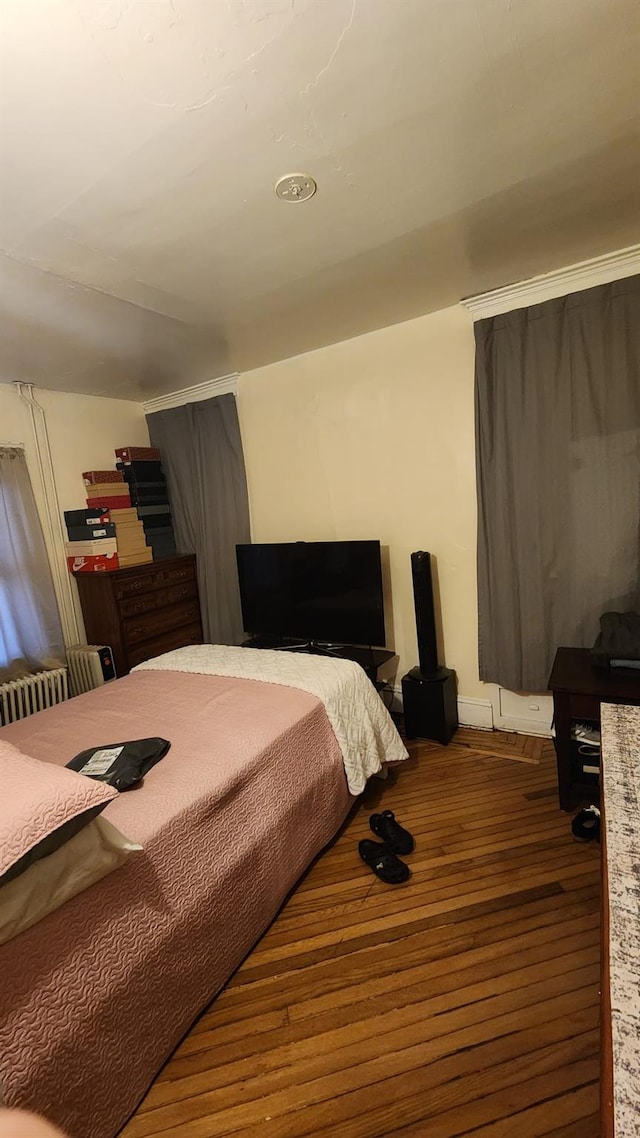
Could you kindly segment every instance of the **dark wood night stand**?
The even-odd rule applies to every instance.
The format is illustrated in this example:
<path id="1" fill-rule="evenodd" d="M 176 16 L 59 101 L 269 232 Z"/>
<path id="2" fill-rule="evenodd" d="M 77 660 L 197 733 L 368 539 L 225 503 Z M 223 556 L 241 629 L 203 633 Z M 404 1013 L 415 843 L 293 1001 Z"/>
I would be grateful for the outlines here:
<path id="1" fill-rule="evenodd" d="M 548 686 L 553 692 L 555 732 L 555 747 L 557 760 L 559 799 L 561 810 L 570 811 L 584 801 L 598 801 L 598 776 L 582 774 L 582 759 L 576 742 L 572 737 L 572 727 L 575 722 L 586 722 L 600 727 L 600 703 L 640 704 L 640 671 L 594 667 L 588 649 L 560 647 L 557 651 Z"/>

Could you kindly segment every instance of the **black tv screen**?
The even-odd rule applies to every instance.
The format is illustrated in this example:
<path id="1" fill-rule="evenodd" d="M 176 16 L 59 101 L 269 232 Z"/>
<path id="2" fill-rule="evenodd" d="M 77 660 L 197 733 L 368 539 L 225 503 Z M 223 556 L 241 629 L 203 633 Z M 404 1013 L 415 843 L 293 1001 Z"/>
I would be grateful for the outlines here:
<path id="1" fill-rule="evenodd" d="M 265 544 L 244 544 L 236 546 L 244 630 L 249 634 L 277 638 L 296 639 L 329 643 L 385 646 L 385 635 L 380 545 L 379 541 L 344 541 L 340 542 L 308 542 Z"/>

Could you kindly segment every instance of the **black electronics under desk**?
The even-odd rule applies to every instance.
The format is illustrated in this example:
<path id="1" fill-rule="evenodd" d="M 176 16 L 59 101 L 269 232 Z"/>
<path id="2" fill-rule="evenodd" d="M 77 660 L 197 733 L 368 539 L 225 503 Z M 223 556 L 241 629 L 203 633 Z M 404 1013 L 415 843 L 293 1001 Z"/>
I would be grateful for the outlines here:
<path id="1" fill-rule="evenodd" d="M 600 727 L 600 703 L 640 704 L 640 670 L 594 667 L 589 649 L 561 647 L 557 651 L 548 686 L 553 691 L 555 732 L 555 746 L 557 761 L 560 808 L 568 812 L 585 800 L 593 802 L 598 801 L 598 775 L 583 775 L 581 758 L 576 740 L 572 739 L 572 728 L 576 722 L 587 722 Z"/>
<path id="2" fill-rule="evenodd" d="M 243 647 L 268 649 L 315 654 L 342 659 L 352 660 L 361 666 L 373 684 L 378 686 L 377 677 L 378 669 L 393 658 L 396 653 L 387 649 L 362 647 L 353 645 L 344 645 L 328 651 L 321 645 L 305 645 L 295 641 L 290 642 L 262 637 L 254 637 L 243 643 Z"/>

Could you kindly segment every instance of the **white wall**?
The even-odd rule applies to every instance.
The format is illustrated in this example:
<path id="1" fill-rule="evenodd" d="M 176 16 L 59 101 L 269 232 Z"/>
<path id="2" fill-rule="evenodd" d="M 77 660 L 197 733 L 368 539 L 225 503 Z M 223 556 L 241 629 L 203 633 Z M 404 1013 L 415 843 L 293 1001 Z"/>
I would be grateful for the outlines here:
<path id="1" fill-rule="evenodd" d="M 530 699 L 511 695 L 478 680 L 477 649 L 475 451 L 473 394 L 474 345 L 471 315 L 457 306 L 246 373 L 239 378 L 238 402 L 248 479 L 253 539 L 257 541 L 379 538 L 382 544 L 387 598 L 387 642 L 399 655 L 394 683 L 418 661 L 410 570 L 410 552 L 424 548 L 435 555 L 444 663 L 457 670 L 461 721 L 477 725 L 546 732 L 550 715 L 547 699 L 536 712 Z M 82 470 L 113 466 L 115 446 L 149 443 L 142 405 L 126 401 L 36 390 L 46 411 L 60 510 L 83 507 Z M 13 386 L 0 385 L 0 442 L 25 442 L 38 504 L 43 502 L 27 411 Z M 73 600 L 79 613 L 74 581 Z"/>
<path id="2" fill-rule="evenodd" d="M 84 508 L 85 500 L 82 472 L 88 469 L 108 469 L 115 465 L 115 447 L 130 445 L 148 445 L 149 437 L 142 405 L 128 401 L 35 389 L 34 393 L 45 411 L 59 507 L 59 511 Z M 0 384 L 0 442 L 24 443 L 34 491 L 41 515 L 45 521 L 44 529 L 50 558 L 63 558 L 64 554 L 52 541 L 47 531 L 43 489 L 39 473 L 29 411 L 12 385 Z M 82 632 L 82 622 L 75 584 L 72 580 L 72 597 Z"/>
<path id="3" fill-rule="evenodd" d="M 239 408 L 248 477 L 253 540 L 316 540 L 380 538 L 387 570 L 387 591 L 392 601 L 387 621 L 387 641 L 399 655 L 398 677 L 418 662 L 409 553 L 422 548 L 436 556 L 445 662 L 457 671 L 460 696 L 487 701 L 491 694 L 479 680 L 477 658 L 475 453 L 473 404 L 474 341 L 470 314 L 457 306 L 240 375 Z"/>

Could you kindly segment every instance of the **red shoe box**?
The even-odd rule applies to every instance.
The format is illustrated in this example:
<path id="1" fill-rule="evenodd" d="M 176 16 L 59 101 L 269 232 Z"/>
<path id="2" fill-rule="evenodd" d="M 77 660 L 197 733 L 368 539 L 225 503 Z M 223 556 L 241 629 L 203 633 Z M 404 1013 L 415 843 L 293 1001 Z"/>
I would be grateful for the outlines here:
<path id="1" fill-rule="evenodd" d="M 122 461 L 160 461 L 160 453 L 157 448 L 147 447 L 134 447 L 119 448 L 115 450 L 116 458 Z"/>
<path id="2" fill-rule="evenodd" d="M 130 495 L 125 495 L 101 496 L 99 500 L 86 499 L 88 507 L 94 509 L 96 513 L 101 513 L 116 510 L 130 508 L 132 505 Z"/>
<path id="3" fill-rule="evenodd" d="M 106 483 L 122 483 L 124 480 L 121 472 L 116 470 L 99 470 L 83 472 L 82 476 L 85 484 L 88 485 Z"/>
<path id="4" fill-rule="evenodd" d="M 67 562 L 70 572 L 74 573 L 97 572 L 113 571 L 119 569 L 119 561 L 117 553 L 105 555 L 77 556 L 71 556 L 67 557 Z"/>

